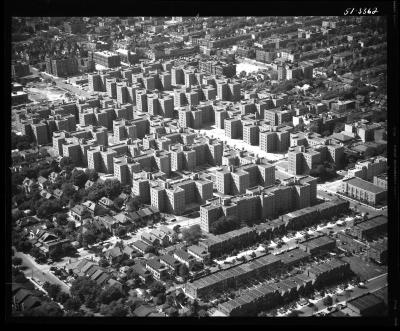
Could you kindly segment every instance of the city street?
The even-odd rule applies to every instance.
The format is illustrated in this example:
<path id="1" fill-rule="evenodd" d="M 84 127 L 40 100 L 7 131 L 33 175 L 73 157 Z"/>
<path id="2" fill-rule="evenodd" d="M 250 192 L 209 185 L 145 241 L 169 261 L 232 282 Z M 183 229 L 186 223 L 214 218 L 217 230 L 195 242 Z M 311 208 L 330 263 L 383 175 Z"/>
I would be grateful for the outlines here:
<path id="1" fill-rule="evenodd" d="M 354 287 L 351 289 L 350 296 L 346 296 L 344 291 L 338 294 L 331 295 L 334 303 L 333 306 L 340 304 L 345 305 L 347 301 L 360 296 L 369 292 L 372 292 L 384 287 L 387 286 L 387 273 L 386 273 L 374 278 L 368 280 L 365 284 L 365 288 Z M 299 315 L 301 317 L 311 316 L 319 312 L 328 312 L 327 307 L 323 303 L 323 299 L 321 299 L 316 301 L 310 300 L 314 303 L 315 307 L 304 306 L 297 311 L 301 311 Z M 335 300 L 337 297 L 339 301 L 336 304 Z"/>
<path id="2" fill-rule="evenodd" d="M 16 252 L 14 256 L 22 258 L 22 264 L 28 268 L 23 271 L 26 277 L 31 277 L 37 281 L 42 284 L 46 281 L 50 283 L 59 285 L 64 292 L 69 293 L 69 286 L 68 286 L 49 271 L 50 266 L 46 264 L 40 265 L 30 256 L 21 252 Z"/>

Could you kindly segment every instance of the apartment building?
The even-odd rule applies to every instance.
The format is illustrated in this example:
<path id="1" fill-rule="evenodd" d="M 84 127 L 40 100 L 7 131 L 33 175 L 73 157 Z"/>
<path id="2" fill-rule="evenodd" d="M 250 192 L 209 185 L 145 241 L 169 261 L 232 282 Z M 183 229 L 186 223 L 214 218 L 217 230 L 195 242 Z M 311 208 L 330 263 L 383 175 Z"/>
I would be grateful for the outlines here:
<path id="1" fill-rule="evenodd" d="M 120 65 L 120 57 L 118 53 L 107 51 L 100 51 L 96 52 L 93 52 L 93 59 L 95 63 L 103 66 L 108 68 L 112 68 L 119 67 Z"/>
<path id="2" fill-rule="evenodd" d="M 266 130 L 262 128 L 259 134 L 259 144 L 261 149 L 269 153 L 280 152 L 286 152 L 290 146 L 290 132 L 294 129 L 289 126 L 280 126 L 278 127 L 274 126 Z"/>
<path id="3" fill-rule="evenodd" d="M 387 158 L 383 157 L 377 157 L 372 159 L 360 162 L 357 162 L 354 168 L 348 170 L 348 177 L 357 177 L 368 181 L 372 180 L 375 176 L 379 175 L 387 170 Z"/>

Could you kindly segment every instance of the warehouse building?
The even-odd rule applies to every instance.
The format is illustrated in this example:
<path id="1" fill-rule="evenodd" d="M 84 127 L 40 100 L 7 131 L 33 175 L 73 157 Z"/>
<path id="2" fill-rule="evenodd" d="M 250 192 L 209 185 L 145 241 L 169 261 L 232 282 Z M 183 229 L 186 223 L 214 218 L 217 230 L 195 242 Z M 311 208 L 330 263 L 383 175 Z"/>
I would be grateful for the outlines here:
<path id="1" fill-rule="evenodd" d="M 357 177 L 351 177 L 353 178 L 344 179 L 340 188 L 340 192 L 352 198 L 356 199 L 360 201 L 364 201 L 373 206 L 382 202 L 386 200 L 387 196 L 387 190 L 384 189 L 369 182 L 364 180 Z"/>
<path id="2" fill-rule="evenodd" d="M 357 314 L 361 316 L 380 316 L 384 309 L 384 301 L 373 294 L 368 293 L 347 302 L 347 307 L 349 308 Z"/>

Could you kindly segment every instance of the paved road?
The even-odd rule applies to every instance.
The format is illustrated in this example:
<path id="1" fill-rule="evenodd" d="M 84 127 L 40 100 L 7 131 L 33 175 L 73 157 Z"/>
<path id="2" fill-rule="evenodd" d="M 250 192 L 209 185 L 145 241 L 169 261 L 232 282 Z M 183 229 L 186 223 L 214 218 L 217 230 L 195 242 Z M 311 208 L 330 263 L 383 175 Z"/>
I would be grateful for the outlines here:
<path id="1" fill-rule="evenodd" d="M 21 252 L 15 252 L 15 256 L 22 258 L 22 264 L 28 268 L 24 272 L 25 276 L 29 276 L 42 283 L 46 282 L 46 281 L 51 283 L 60 285 L 62 290 L 67 293 L 69 293 L 69 287 L 63 282 L 55 276 L 49 271 L 50 266 L 46 264 L 42 265 L 38 264 L 30 255 L 25 254 Z"/>
<path id="2" fill-rule="evenodd" d="M 345 305 L 347 301 L 362 295 L 382 288 L 387 285 L 387 273 L 386 273 L 374 278 L 368 280 L 365 284 L 367 288 L 360 288 L 356 287 L 352 288 L 352 292 L 348 297 L 344 294 L 337 294 L 331 295 L 334 303 L 336 298 L 338 298 L 339 302 L 333 304 L 335 306 L 339 304 Z M 302 312 L 299 316 L 303 317 L 310 316 L 323 311 L 328 313 L 327 307 L 323 303 L 323 299 L 314 302 L 315 307 L 310 307 L 306 306 L 298 310 Z"/>

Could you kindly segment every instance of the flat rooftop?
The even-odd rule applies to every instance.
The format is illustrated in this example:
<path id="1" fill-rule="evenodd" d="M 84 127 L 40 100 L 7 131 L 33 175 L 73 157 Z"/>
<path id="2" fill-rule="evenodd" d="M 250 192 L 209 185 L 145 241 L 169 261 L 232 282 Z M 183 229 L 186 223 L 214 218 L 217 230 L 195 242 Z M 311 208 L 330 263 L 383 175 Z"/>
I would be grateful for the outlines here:
<path id="1" fill-rule="evenodd" d="M 343 181 L 345 182 L 349 183 L 348 184 L 359 188 L 370 192 L 375 194 L 385 192 L 386 190 L 371 183 L 367 181 L 361 179 L 357 177 L 354 177 Z"/>

